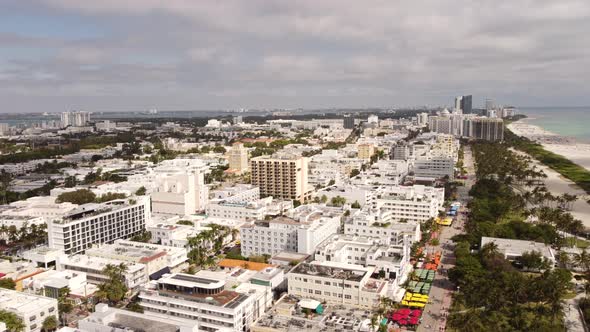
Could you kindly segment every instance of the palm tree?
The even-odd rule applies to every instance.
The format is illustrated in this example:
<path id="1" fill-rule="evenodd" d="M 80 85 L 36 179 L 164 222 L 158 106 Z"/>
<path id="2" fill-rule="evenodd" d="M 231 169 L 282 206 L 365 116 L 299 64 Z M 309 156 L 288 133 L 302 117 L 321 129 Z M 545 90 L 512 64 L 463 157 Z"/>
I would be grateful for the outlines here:
<path id="1" fill-rule="evenodd" d="M 577 254 L 574 255 L 573 261 L 576 265 L 577 266 L 581 268 L 586 272 L 590 272 L 590 253 L 587 252 L 584 248 L 581 253 Z"/>
<path id="2" fill-rule="evenodd" d="M 56 318 L 53 315 L 51 316 L 46 317 L 42 324 L 42 331 L 46 331 L 45 332 L 49 331 L 53 331 L 57 329 L 58 323 Z"/>
<path id="3" fill-rule="evenodd" d="M 6 324 L 6 329 L 7 327 L 8 331 L 15 332 L 21 332 L 25 330 L 26 326 L 23 322 L 22 319 L 15 314 L 4 310 L 0 310 L 0 322 L 2 322 Z"/>
<path id="4" fill-rule="evenodd" d="M 481 254 L 482 259 L 487 258 L 489 258 L 495 256 L 499 254 L 499 250 L 498 245 L 494 242 L 489 242 L 484 245 L 481 249 L 480 256 Z"/>
<path id="5" fill-rule="evenodd" d="M 562 267 L 567 269 L 568 265 L 570 264 L 572 260 L 570 258 L 569 254 L 563 251 L 559 251 L 557 258 L 560 263 Z"/>

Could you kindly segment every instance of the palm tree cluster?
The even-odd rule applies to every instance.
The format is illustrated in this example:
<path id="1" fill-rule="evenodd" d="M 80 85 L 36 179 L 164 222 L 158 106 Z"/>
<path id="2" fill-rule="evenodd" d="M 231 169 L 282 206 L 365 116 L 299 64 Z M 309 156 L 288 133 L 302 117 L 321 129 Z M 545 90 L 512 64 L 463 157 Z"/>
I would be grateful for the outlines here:
<path id="1" fill-rule="evenodd" d="M 5 225 L 0 225 L 0 242 L 3 241 L 6 243 L 20 244 L 25 249 L 29 249 L 39 245 L 47 243 L 47 224 L 29 224 L 26 223 L 19 228 L 13 225 L 9 226 Z"/>
<path id="2" fill-rule="evenodd" d="M 492 243 L 486 245 L 476 254 L 472 254 L 467 243 L 463 242 L 458 244 L 455 250 L 457 261 L 455 267 L 449 271 L 449 278 L 458 285 L 460 291 L 455 293 L 452 311 L 448 323 L 450 328 L 462 331 L 560 331 L 564 330 L 562 319 L 563 294 L 571 290 L 571 273 L 564 269 L 544 269 L 536 274 L 525 274 L 520 272 L 500 253 L 496 244 Z"/>
<path id="3" fill-rule="evenodd" d="M 188 256 L 190 263 L 200 267 L 211 266 L 215 264 L 215 256 L 223 247 L 226 243 L 229 236 L 232 242 L 235 240 L 240 230 L 223 225 L 211 224 L 208 230 L 201 232 L 195 236 L 188 238 L 188 245 L 190 249 Z"/>
<path id="4" fill-rule="evenodd" d="M 101 301 L 107 301 L 110 305 L 118 303 L 125 298 L 128 288 L 126 284 L 124 275 L 128 268 L 126 264 L 122 263 L 118 265 L 108 264 L 104 267 L 103 272 L 108 278 L 106 281 L 98 285 L 98 289 L 94 296 Z"/>

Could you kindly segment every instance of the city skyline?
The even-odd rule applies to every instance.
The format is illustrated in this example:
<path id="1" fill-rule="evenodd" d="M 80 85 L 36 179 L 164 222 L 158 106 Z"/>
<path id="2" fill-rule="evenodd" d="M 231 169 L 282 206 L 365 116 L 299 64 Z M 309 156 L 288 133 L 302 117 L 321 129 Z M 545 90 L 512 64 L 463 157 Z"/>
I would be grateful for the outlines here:
<path id="1" fill-rule="evenodd" d="M 376 107 L 438 105 L 453 106 L 453 96 L 472 93 L 474 107 L 482 107 L 486 98 L 517 105 L 534 106 L 562 105 L 581 106 L 590 104 L 584 84 L 590 77 L 589 37 L 584 32 L 590 30 L 590 3 L 583 1 L 515 1 L 503 4 L 438 1 L 420 5 L 377 2 L 368 3 L 324 1 L 320 2 L 280 3 L 266 1 L 240 2 L 141 1 L 137 0 L 88 2 L 64 0 L 41 0 L 27 3 L 9 0 L 0 5 L 0 40 L 3 50 L 0 60 L 0 98 L 4 101 L 0 113 L 34 112 L 147 110 L 153 108 L 164 110 L 190 110 L 256 108 L 287 108 Z"/>

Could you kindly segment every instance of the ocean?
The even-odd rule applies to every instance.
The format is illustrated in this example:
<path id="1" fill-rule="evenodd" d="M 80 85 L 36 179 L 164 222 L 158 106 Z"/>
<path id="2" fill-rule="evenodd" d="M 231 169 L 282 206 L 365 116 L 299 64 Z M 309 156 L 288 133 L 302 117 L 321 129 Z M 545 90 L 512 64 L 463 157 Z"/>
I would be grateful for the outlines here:
<path id="1" fill-rule="evenodd" d="M 528 117 L 527 122 L 538 126 L 544 129 L 563 136 L 572 137 L 578 141 L 583 142 L 590 143 L 590 107 L 523 107 L 518 109 L 520 113 L 524 114 Z"/>

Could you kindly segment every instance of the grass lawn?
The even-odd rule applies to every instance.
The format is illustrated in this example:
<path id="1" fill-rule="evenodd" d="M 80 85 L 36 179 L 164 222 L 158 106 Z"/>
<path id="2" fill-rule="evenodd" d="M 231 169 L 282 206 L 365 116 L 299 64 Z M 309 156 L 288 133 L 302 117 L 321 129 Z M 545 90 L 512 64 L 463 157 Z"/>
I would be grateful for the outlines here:
<path id="1" fill-rule="evenodd" d="M 579 239 L 576 240 L 576 245 L 578 248 L 585 249 L 589 247 L 590 245 L 590 241 Z"/>

